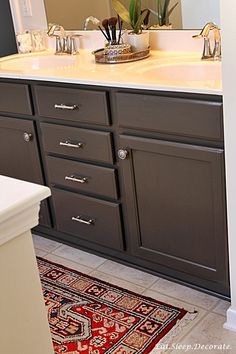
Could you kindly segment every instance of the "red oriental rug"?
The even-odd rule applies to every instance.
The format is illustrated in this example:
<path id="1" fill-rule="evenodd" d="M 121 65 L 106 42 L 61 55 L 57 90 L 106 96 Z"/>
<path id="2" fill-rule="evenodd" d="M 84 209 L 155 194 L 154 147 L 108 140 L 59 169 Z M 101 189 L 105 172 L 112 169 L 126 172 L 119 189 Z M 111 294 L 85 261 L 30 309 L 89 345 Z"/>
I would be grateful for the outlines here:
<path id="1" fill-rule="evenodd" d="M 132 292 L 91 277 L 38 257 L 38 264 L 48 316 L 54 347 L 55 354 L 63 353 L 98 354 L 108 353 L 119 354 L 145 354 L 150 353 L 157 343 L 161 344 L 166 337 L 170 341 L 170 333 L 177 332 L 189 320 L 194 318 L 195 314 L 190 314 L 184 309 L 178 308 Z M 158 349 L 154 353 L 161 353 Z"/>

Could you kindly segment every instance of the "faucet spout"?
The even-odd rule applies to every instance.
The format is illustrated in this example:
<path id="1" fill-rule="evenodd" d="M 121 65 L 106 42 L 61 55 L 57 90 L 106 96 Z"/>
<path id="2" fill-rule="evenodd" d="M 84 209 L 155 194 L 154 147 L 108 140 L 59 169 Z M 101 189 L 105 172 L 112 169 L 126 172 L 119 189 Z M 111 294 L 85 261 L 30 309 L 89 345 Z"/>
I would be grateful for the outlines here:
<path id="1" fill-rule="evenodd" d="M 99 26 L 100 24 L 100 20 L 99 20 L 96 18 L 92 16 L 88 16 L 90 17 L 87 17 L 84 23 L 84 30 L 88 30 L 87 29 L 89 22 L 92 22 L 94 25 Z"/>
<path id="2" fill-rule="evenodd" d="M 49 37 L 51 37 L 55 35 L 53 34 L 57 31 L 60 31 L 60 37 L 62 38 L 66 38 L 66 34 L 64 29 L 63 26 L 62 26 L 58 24 L 49 24 L 49 27 L 47 33 Z"/>
<path id="3" fill-rule="evenodd" d="M 199 35 L 194 36 L 194 38 L 201 38 L 208 37 L 211 30 L 215 28 L 217 26 L 214 23 L 210 22 L 206 24 L 202 29 Z"/>

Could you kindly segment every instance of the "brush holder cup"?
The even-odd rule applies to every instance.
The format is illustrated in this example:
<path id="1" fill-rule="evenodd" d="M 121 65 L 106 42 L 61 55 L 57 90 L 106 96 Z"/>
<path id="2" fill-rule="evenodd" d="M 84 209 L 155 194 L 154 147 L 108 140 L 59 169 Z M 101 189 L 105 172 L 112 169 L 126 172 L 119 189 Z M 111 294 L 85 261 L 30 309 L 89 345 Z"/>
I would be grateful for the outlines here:
<path id="1" fill-rule="evenodd" d="M 123 44 L 114 44 L 116 45 L 107 44 L 104 49 L 104 54 L 108 56 L 108 57 L 121 56 L 119 55 L 127 54 L 131 52 L 131 47 L 130 45 L 126 43 L 121 43 Z"/>

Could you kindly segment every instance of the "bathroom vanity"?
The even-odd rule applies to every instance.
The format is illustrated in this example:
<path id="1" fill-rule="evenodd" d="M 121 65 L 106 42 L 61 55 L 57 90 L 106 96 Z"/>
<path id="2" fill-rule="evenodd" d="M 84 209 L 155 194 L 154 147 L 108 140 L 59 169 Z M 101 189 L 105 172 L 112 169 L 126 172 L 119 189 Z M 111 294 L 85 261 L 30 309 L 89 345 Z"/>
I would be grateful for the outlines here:
<path id="1" fill-rule="evenodd" d="M 125 84 L 125 77 L 121 78 L 120 84 L 85 84 L 85 73 L 81 73 L 83 79 L 76 83 L 71 80 L 27 78 L 1 77 L 0 85 L 0 173 L 35 182 L 43 183 L 51 188 L 52 196 L 42 208 L 40 225 L 35 231 L 44 236 L 158 274 L 225 296 L 229 296 L 225 186 L 222 96 L 214 91 L 207 93 L 196 90 L 183 92 L 179 89 L 157 89 Z M 108 75 L 114 70 L 109 66 Z"/>

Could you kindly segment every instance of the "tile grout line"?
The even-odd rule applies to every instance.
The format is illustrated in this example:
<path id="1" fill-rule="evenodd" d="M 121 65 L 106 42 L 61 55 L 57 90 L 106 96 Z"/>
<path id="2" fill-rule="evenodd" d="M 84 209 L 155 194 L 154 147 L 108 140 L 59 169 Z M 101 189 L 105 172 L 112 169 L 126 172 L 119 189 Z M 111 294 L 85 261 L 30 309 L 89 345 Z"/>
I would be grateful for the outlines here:
<path id="1" fill-rule="evenodd" d="M 212 305 L 212 307 L 208 308 L 203 307 L 202 305 L 198 305 L 195 303 L 191 303 L 188 301 L 184 299 L 179 298 L 171 296 L 171 295 L 164 293 L 160 291 L 156 291 L 152 289 L 148 288 L 147 290 L 153 291 L 155 293 L 169 297 L 173 299 L 174 300 L 180 301 L 192 306 L 195 306 L 201 308 L 203 310 L 208 311 L 212 311 L 213 306 L 215 305 Z M 217 303 L 218 304 L 219 300 Z"/>
<path id="2" fill-rule="evenodd" d="M 200 309 L 205 311 L 205 313 L 198 321 L 197 317 L 194 321 L 195 322 L 192 327 L 185 331 L 182 336 L 180 334 L 177 338 L 178 342 L 182 341 L 190 334 L 192 330 L 198 326 L 209 314 L 214 314 L 214 310 L 218 305 L 220 303 L 220 299 L 209 309 L 207 309 L 203 307 L 178 298 L 173 297 L 169 295 L 150 289 L 154 284 L 154 283 L 159 281 L 161 279 L 157 279 L 147 287 L 140 285 L 138 285 L 126 279 L 115 276 L 118 280 L 124 281 L 131 285 L 131 286 L 134 285 L 138 286 L 143 289 L 139 294 L 143 296 L 144 292 L 149 290 L 161 295 L 163 295 L 169 298 L 170 298 L 170 305 L 171 303 L 171 299 L 183 302 L 189 305 L 198 307 Z M 43 258 L 52 255 L 52 256 L 56 256 L 63 259 L 63 260 L 71 262 L 82 266 L 86 266 L 80 263 L 64 257 L 59 256 L 53 253 L 54 251 L 60 247 L 59 245 L 57 248 L 49 252 L 35 247 L 37 249 L 47 253 L 43 256 Z M 113 276 L 113 275 L 104 272 L 99 270 L 100 266 L 102 266 L 106 261 L 106 259 L 103 263 L 94 268 L 90 268 L 90 271 L 85 273 L 91 276 L 93 272 L 98 271 L 104 275 Z M 173 350 L 171 350 L 166 353 L 172 354 Z M 223 315 L 219 314 L 221 317 L 225 317 Z M 126 289 L 129 290 L 129 288 Z"/>
<path id="3" fill-rule="evenodd" d="M 113 276 L 119 280 L 124 281 L 131 284 L 131 285 L 135 285 L 141 287 L 139 288 L 143 288 L 142 293 L 139 294 L 141 294 L 147 290 L 150 289 L 148 288 L 154 284 L 154 283 L 147 287 L 141 285 L 137 285 L 137 284 L 130 281 L 126 279 L 115 276 Z M 92 268 L 88 266 L 91 270 L 89 274 L 89 275 L 93 275 L 91 273 L 95 271 L 98 271 L 104 275 L 112 276 L 111 275 L 111 274 L 103 272 L 104 271 L 99 270 L 100 266 L 102 266 L 107 260 L 106 258 L 105 261 L 101 264 L 94 268 Z M 82 266 L 86 266 L 80 263 L 64 257 L 60 256 L 57 255 L 53 253 L 55 251 L 52 251 L 47 254 L 47 255 L 51 254 L 53 256 L 57 256 L 61 258 Z M 155 281 L 157 281 L 156 279 Z"/>
<path id="4" fill-rule="evenodd" d="M 45 257 L 49 255 L 58 257 L 62 259 L 63 260 L 71 262 L 75 264 L 76 265 L 82 266 L 83 267 L 90 268 L 90 271 L 88 273 L 86 272 L 85 276 L 86 274 L 91 274 L 94 270 L 94 269 L 88 266 L 78 262 L 72 260 L 61 256 L 59 256 L 51 252 L 49 252 Z M 69 266 L 65 266 L 67 265 L 64 266 L 69 268 Z M 58 263 L 56 260 L 55 263 Z M 62 264 L 61 264 L 62 266 L 64 265 Z M 77 270 L 75 269 L 74 269 L 75 271 Z M 81 273 L 83 273 L 82 270 Z"/>
<path id="5" fill-rule="evenodd" d="M 158 283 L 159 280 L 160 282 L 160 277 L 159 279 L 155 279 L 155 281 L 148 286 L 138 285 L 140 288 L 144 288 L 140 294 L 144 294 L 144 292 L 149 290 L 154 292 L 157 294 L 163 295 L 169 297 L 169 298 L 174 300 L 181 301 L 191 306 L 195 306 L 206 311 L 211 312 L 217 307 L 220 301 L 220 299 L 219 298 L 215 305 L 214 303 L 210 308 L 206 308 L 201 305 L 197 305 L 186 300 L 174 297 L 168 294 L 166 294 L 160 291 L 156 291 L 150 288 L 156 283 Z M 73 260 L 67 258 L 62 256 L 57 256 L 59 255 L 52 253 L 55 252 L 59 247 L 64 246 L 63 244 L 59 244 L 56 248 L 50 251 L 49 252 L 42 249 L 36 248 L 47 253 L 42 257 L 46 257 L 49 255 L 56 256 L 68 261 L 91 269 L 87 274 L 91 275 L 94 271 L 98 271 L 105 275 L 111 276 L 111 274 L 105 272 L 98 269 L 108 260 L 106 258 L 103 263 L 100 264 L 96 267 L 90 267 Z M 138 286 L 137 285 L 137 284 L 131 281 L 118 276 L 115 276 L 115 278 L 119 279 L 119 280 L 127 282 L 129 284 Z M 132 266 L 131 269 L 133 269 Z"/>
<path id="6" fill-rule="evenodd" d="M 137 286 L 139 286 L 144 289 L 140 294 L 144 294 L 145 291 L 149 290 L 154 292 L 157 294 L 163 295 L 168 297 L 176 301 L 180 301 L 184 302 L 189 305 L 198 307 L 206 311 L 213 311 L 213 310 L 218 304 L 220 300 L 218 300 L 216 304 L 209 308 L 206 308 L 201 305 L 197 305 L 188 301 L 178 298 L 172 296 L 161 292 L 162 291 L 156 291 L 152 289 L 150 289 L 154 284 L 154 283 L 159 281 L 161 279 L 157 279 L 159 280 L 156 280 L 147 287 L 140 285 Z M 91 275 L 94 271 L 98 271 L 105 275 L 111 276 L 112 275 L 103 271 L 99 270 L 100 266 L 102 266 L 106 261 L 106 259 L 103 263 L 98 266 L 94 268 L 92 268 L 88 266 L 91 270 L 92 269 L 88 274 Z M 123 281 L 127 281 L 126 282 L 131 284 L 132 285 L 137 285 L 137 284 L 133 282 L 118 276 L 113 276 L 116 278 Z M 60 256 L 57 257 L 59 257 L 68 261 L 73 262 L 82 266 L 86 266 L 76 261 L 71 261 L 73 260 Z M 45 257 L 49 254 L 56 256 L 53 252 L 54 252 L 54 250 L 45 255 Z"/>

